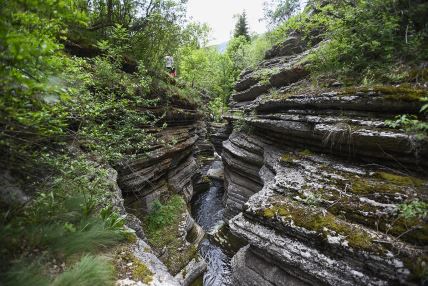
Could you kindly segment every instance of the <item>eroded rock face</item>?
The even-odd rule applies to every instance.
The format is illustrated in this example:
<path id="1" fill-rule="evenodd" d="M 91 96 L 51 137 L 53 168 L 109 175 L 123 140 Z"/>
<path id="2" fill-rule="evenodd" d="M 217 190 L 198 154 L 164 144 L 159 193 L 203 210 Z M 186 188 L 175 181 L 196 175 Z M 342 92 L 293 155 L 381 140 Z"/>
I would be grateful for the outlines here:
<path id="1" fill-rule="evenodd" d="M 171 102 L 172 106 L 167 110 L 161 109 L 152 111 L 155 113 L 166 114 L 165 119 L 168 127 L 152 131 L 159 144 L 151 146 L 149 151 L 131 161 L 126 162 L 119 167 L 118 183 L 122 191 L 127 211 L 134 214 L 135 221 L 132 225 L 141 227 L 141 223 L 138 218 L 142 219 L 150 212 L 155 201 L 160 200 L 173 194 L 179 194 L 189 203 L 195 192 L 202 190 L 208 182 L 206 178 L 209 164 L 214 159 L 214 150 L 208 139 L 208 129 L 205 123 L 201 120 L 196 107 L 176 99 Z M 156 249 L 145 252 L 142 254 L 157 257 L 153 265 L 144 262 L 153 274 L 151 285 L 188 285 L 206 269 L 206 264 L 197 254 L 187 255 L 195 251 L 205 234 L 201 227 L 194 221 L 185 206 L 178 220 L 176 240 L 177 244 L 167 250 L 163 249 Z M 179 261 L 171 261 L 177 253 L 183 253 L 183 258 Z M 133 249 L 136 257 L 141 253 L 140 248 Z M 164 262 L 170 269 L 165 269 L 157 265 L 163 265 L 160 261 Z M 124 280 L 121 285 L 127 285 L 133 281 Z M 174 279 L 168 272 L 177 274 Z"/>
<path id="2" fill-rule="evenodd" d="M 0 170 L 0 205 L 4 204 L 8 206 L 19 206 L 24 204 L 29 201 L 29 197 L 21 188 L 17 182 L 16 178 L 12 176 L 9 170 Z"/>
<path id="3" fill-rule="evenodd" d="M 125 218 L 127 227 L 135 231 L 136 237 L 135 243 L 131 244 L 126 252 L 129 252 L 132 257 L 133 262 L 145 268 L 145 273 L 146 277 L 136 281 L 126 273 L 119 273 L 120 278 L 115 285 L 124 286 L 135 286 L 142 285 L 159 286 L 163 285 L 168 286 L 177 286 L 181 285 L 180 281 L 172 276 L 164 264 L 157 258 L 152 249 L 144 240 L 145 238 L 141 225 L 141 221 L 135 216 L 127 212 L 125 208 L 122 192 L 117 183 L 118 176 L 117 171 L 110 167 L 108 167 L 109 173 L 110 190 L 111 205 Z M 119 259 L 122 254 L 119 253 L 115 259 Z"/>
<path id="4" fill-rule="evenodd" d="M 303 50 L 299 39 L 288 39 L 286 43 L 269 52 L 265 61 L 256 69 L 242 73 L 231 102 L 231 113 L 225 117 L 236 127 L 229 139 L 223 143 L 223 161 L 225 169 L 226 208 L 224 217 L 233 233 L 247 240 L 248 246 L 237 253 L 233 260 L 233 275 L 236 285 L 393 285 L 401 283 L 419 283 L 426 270 L 428 226 L 425 217 L 404 218 L 400 213 L 401 206 L 414 202 L 427 202 L 428 181 L 425 176 L 428 165 L 428 141 L 387 126 L 384 121 L 400 114 L 418 114 L 421 106 L 419 98 L 427 94 L 426 90 L 412 90 L 400 87 L 377 86 L 372 88 L 333 88 L 311 89 L 306 79 L 305 56 L 308 52 Z"/>
<path id="5" fill-rule="evenodd" d="M 119 171 L 119 184 L 121 188 L 125 193 L 125 197 L 129 202 L 134 201 L 140 204 L 138 208 L 145 211 L 149 211 L 153 202 L 169 191 L 169 188 L 183 192 L 184 196 L 188 198 L 193 194 L 191 180 L 196 168 L 196 163 L 193 158 L 192 153 L 192 149 L 198 138 L 195 132 L 195 128 L 193 125 L 188 127 L 180 127 L 168 128 L 160 132 L 161 140 L 166 143 L 155 147 L 156 149 L 131 162 L 125 164 Z"/>
<path id="6" fill-rule="evenodd" d="M 232 131 L 232 127 L 230 124 L 220 123 L 212 123 L 209 125 L 210 141 L 214 147 L 216 152 L 220 155 L 222 154 L 223 141 L 227 140 Z"/>

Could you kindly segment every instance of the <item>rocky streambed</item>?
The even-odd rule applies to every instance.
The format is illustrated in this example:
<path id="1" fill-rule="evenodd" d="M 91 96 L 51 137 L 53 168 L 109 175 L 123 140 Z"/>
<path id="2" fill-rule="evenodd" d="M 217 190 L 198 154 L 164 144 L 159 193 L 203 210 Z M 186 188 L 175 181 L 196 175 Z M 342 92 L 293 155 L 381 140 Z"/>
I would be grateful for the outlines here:
<path id="1" fill-rule="evenodd" d="M 168 112 L 167 123 L 169 127 L 155 132 L 159 142 L 165 142 L 156 146 L 150 151 L 123 165 L 118 171 L 118 180 L 128 218 L 128 225 L 136 231 L 143 246 L 136 246 L 132 249 L 149 271 L 145 281 L 122 280 L 120 285 L 138 285 L 143 282 L 148 285 L 231 285 L 231 260 L 234 253 L 228 243 L 227 235 L 214 235 L 223 223 L 224 207 L 223 203 L 224 187 L 223 163 L 214 149 L 221 149 L 221 142 L 227 138 L 229 133 L 225 133 L 222 125 L 207 125 L 196 110 L 196 107 L 176 100 L 168 107 L 172 111 Z M 177 209 L 173 208 L 176 213 L 173 224 L 158 232 L 145 232 L 147 218 L 159 202 L 164 202 L 168 208 L 168 199 L 178 195 L 183 201 L 183 205 Z M 225 233 L 224 229 L 219 233 Z"/>
<path id="2" fill-rule="evenodd" d="M 200 243 L 200 252 L 207 264 L 207 269 L 202 278 L 203 285 L 210 286 L 231 285 L 231 263 L 232 255 L 215 242 L 212 236 L 223 224 L 223 218 L 224 208 L 222 200 L 224 192 L 223 185 L 223 181 L 214 180 L 209 188 L 209 190 L 203 193 L 196 195 L 192 202 L 192 215 L 197 223 L 201 226 L 208 235 L 209 236 Z"/>

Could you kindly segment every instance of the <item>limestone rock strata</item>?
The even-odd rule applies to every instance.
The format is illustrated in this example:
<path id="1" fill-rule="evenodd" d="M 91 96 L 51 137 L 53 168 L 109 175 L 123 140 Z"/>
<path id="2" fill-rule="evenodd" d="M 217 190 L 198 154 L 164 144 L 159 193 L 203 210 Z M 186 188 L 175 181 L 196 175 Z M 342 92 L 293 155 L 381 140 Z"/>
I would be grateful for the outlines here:
<path id="1" fill-rule="evenodd" d="M 155 201 L 164 199 L 172 194 L 180 194 L 188 203 L 192 199 L 195 187 L 197 191 L 204 188 L 203 178 L 206 174 L 208 162 L 211 162 L 214 155 L 214 150 L 208 139 L 208 130 L 206 124 L 201 120 L 195 106 L 173 97 L 164 107 L 153 108 L 150 112 L 164 117 L 162 122 L 167 123 L 167 128 L 147 129 L 156 139 L 157 143 L 152 145 L 135 159 L 125 162 L 118 167 L 119 176 L 118 183 L 122 190 L 127 211 L 136 215 L 136 217 L 143 218 L 151 209 Z M 169 277 L 173 285 L 188 285 L 205 270 L 206 265 L 200 257 L 193 255 L 193 251 L 197 248 L 205 234 L 201 227 L 195 222 L 188 211 L 185 208 L 179 221 L 177 236 L 177 244 L 169 249 L 156 249 L 155 253 L 160 260 L 164 262 L 172 273 L 176 274 L 183 268 L 180 274 L 175 278 Z M 182 259 L 174 261 L 174 254 L 184 252 Z M 165 279 L 160 285 L 169 285 Z M 140 223 L 134 223 L 141 228 Z"/>
<path id="2" fill-rule="evenodd" d="M 428 95 L 427 89 L 393 86 L 312 88 L 307 79 L 305 57 L 309 51 L 302 51 L 299 39 L 290 39 L 281 47 L 274 48 L 257 68 L 243 72 L 230 104 L 230 113 L 224 117 L 234 126 L 234 131 L 223 145 L 223 161 L 225 169 L 225 218 L 233 233 L 247 241 L 248 247 L 241 249 L 232 260 L 234 285 L 392 285 L 401 284 L 416 285 L 421 279 L 428 263 L 426 249 L 428 230 L 426 218 L 417 215 L 406 219 L 402 214 L 403 205 L 427 201 L 428 182 L 425 176 L 428 165 L 428 140 L 390 127 L 384 122 L 402 114 L 418 115 L 422 104 L 419 99 Z"/>
<path id="3" fill-rule="evenodd" d="M 194 126 L 189 127 L 176 128 L 168 128 L 160 132 L 161 141 L 169 143 L 159 145 L 152 151 L 131 162 L 125 164 L 119 171 L 119 185 L 124 192 L 127 205 L 143 211 L 149 211 L 153 202 L 170 191 L 174 191 L 181 194 L 189 200 L 193 194 L 192 177 L 196 170 L 197 166 L 192 154 L 192 149 L 198 138 L 195 132 Z"/>
<path id="4" fill-rule="evenodd" d="M 215 150 L 210 140 L 209 131 L 210 133 L 209 125 L 205 122 L 199 122 L 199 125 L 197 129 L 198 138 L 193 149 L 193 156 L 195 159 L 198 167 L 196 172 L 193 177 L 193 189 L 194 193 L 198 193 L 209 189 L 209 180 L 207 174 L 211 164 L 215 159 L 214 152 L 215 154 Z"/>
<path id="5" fill-rule="evenodd" d="M 130 251 L 138 263 L 147 267 L 147 283 L 133 280 L 132 277 L 124 277 L 123 273 L 120 274 L 121 277 L 116 284 L 122 286 L 144 285 L 155 286 L 177 286 L 181 285 L 180 281 L 171 275 L 166 267 L 155 255 L 151 248 L 144 240 L 144 233 L 141 227 L 141 221 L 136 217 L 128 212 L 125 208 L 122 192 L 117 183 L 118 176 L 117 171 L 110 167 L 108 167 L 109 172 L 110 190 L 111 196 L 110 196 L 112 205 L 126 220 L 127 227 L 134 230 L 137 236 L 136 240 L 137 241 L 130 246 Z"/>
<path id="6" fill-rule="evenodd" d="M 147 283 L 140 281 L 136 281 L 129 278 L 121 279 L 117 281 L 116 285 L 121 286 L 181 286 L 182 284 L 180 280 L 172 276 L 171 275 L 165 265 L 152 253 L 149 245 L 142 240 L 140 238 L 135 245 L 131 248 L 133 256 L 137 259 L 147 267 L 148 271 Z"/>
<path id="7" fill-rule="evenodd" d="M 233 129 L 231 125 L 226 123 L 212 123 L 209 125 L 210 141 L 214 147 L 216 152 L 220 155 L 222 154 L 222 146 L 223 141 L 227 140 Z"/>
<path id="8" fill-rule="evenodd" d="M 262 186 L 262 181 L 258 175 L 259 171 L 263 164 L 263 149 L 255 142 L 251 138 L 240 133 L 233 133 L 229 139 L 230 140 L 224 142 L 223 150 L 224 173 L 226 194 L 225 201 L 225 210 L 224 217 L 226 221 L 240 212 L 244 203 L 254 194 L 261 190 Z"/>
<path id="9" fill-rule="evenodd" d="M 251 197 L 243 207 L 243 212 L 228 222 L 233 233 L 246 239 L 250 246 L 245 252 L 250 252 L 236 259 L 234 274 L 238 284 L 244 266 L 249 263 L 245 258 L 257 255 L 259 259 L 266 260 L 283 271 L 282 276 L 290 275 L 301 280 L 301 285 L 308 283 L 315 285 L 388 285 L 409 280 L 411 270 L 415 267 L 413 257 L 421 257 L 425 255 L 423 247 L 428 230 L 426 223 L 422 220 L 413 222 L 413 226 L 399 219 L 397 212 L 399 205 L 409 198 L 422 198 L 428 189 L 427 181 L 411 177 L 402 177 L 377 169 L 371 169 L 358 165 L 344 163 L 339 159 L 324 155 L 312 155 L 305 152 L 297 153 L 272 148 L 266 144 L 264 168 L 270 171 L 260 172 L 260 176 L 264 182 L 264 189 Z M 272 269 L 259 268 L 261 276 L 268 275 Z M 413 231 L 406 233 L 406 228 L 416 227 Z M 239 285 L 253 285 L 243 283 Z"/>

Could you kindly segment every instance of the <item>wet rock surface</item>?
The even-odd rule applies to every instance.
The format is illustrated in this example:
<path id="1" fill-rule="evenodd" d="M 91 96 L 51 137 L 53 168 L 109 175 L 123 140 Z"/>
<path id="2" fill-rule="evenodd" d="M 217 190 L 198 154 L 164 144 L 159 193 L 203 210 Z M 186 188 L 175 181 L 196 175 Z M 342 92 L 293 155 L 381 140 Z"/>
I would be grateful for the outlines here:
<path id="1" fill-rule="evenodd" d="M 201 255 L 207 263 L 207 270 L 202 277 L 203 285 L 210 286 L 223 286 L 232 285 L 230 278 L 231 271 L 230 262 L 233 254 L 227 252 L 225 247 L 215 241 L 213 237 L 214 233 L 218 234 L 218 230 L 222 223 L 223 213 L 224 209 L 222 201 L 223 191 L 223 182 L 213 179 L 209 189 L 205 192 L 196 195 L 192 203 L 192 212 L 193 216 L 197 222 L 207 233 L 207 237 L 203 240 L 200 246 L 200 253 Z M 209 173 L 213 172 L 210 170 L 218 170 L 221 165 L 221 162 L 215 161 L 211 166 Z"/>
<path id="2" fill-rule="evenodd" d="M 232 277 L 234 285 L 389 285 L 422 283 L 427 263 L 426 249 L 428 229 L 426 218 L 419 216 L 405 218 L 401 213 L 402 207 L 412 202 L 427 202 L 428 182 L 427 178 L 428 140 L 387 126 L 385 120 L 401 114 L 418 114 L 422 104 L 419 100 L 427 91 L 413 90 L 397 86 L 347 87 L 337 84 L 333 87 L 313 89 L 307 79 L 305 59 L 307 53 L 299 39 L 292 38 L 268 52 L 266 60 L 253 70 L 243 71 L 230 104 L 230 113 L 224 117 L 234 126 L 234 131 L 223 144 L 222 155 L 225 171 L 225 208 L 224 217 L 233 233 L 245 239 L 248 245 L 237 253 L 232 260 Z"/>

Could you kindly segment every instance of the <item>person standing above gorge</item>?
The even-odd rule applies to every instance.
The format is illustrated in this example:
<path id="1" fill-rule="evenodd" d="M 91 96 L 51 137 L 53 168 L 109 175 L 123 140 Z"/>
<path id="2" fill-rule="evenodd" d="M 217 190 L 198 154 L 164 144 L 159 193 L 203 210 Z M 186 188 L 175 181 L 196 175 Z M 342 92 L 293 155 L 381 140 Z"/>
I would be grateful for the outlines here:
<path id="1" fill-rule="evenodd" d="M 176 77 L 176 71 L 174 65 L 174 58 L 171 56 L 166 56 L 165 59 L 166 64 L 166 68 L 171 77 Z"/>

